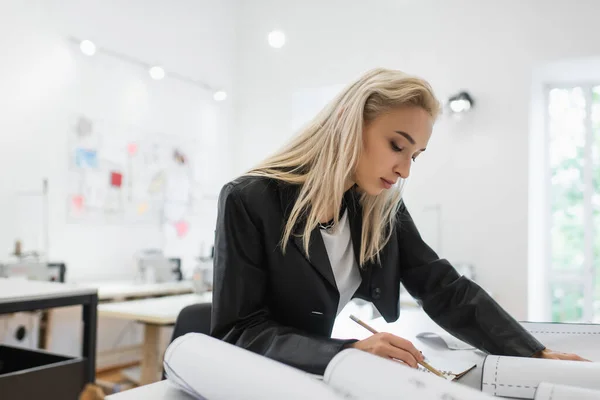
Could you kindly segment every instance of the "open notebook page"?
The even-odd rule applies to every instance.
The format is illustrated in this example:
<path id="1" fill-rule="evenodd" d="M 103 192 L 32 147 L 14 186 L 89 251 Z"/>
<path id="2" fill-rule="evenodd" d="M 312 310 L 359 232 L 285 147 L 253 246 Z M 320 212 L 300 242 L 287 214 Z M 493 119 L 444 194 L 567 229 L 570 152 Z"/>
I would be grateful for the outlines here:
<path id="1" fill-rule="evenodd" d="M 600 391 L 597 390 L 587 389 L 571 386 L 543 382 L 538 387 L 535 393 L 534 400 L 575 400 L 573 399 L 582 400 L 600 400 Z"/>
<path id="2" fill-rule="evenodd" d="M 520 324 L 549 349 L 562 352 L 574 353 L 593 361 L 600 361 L 600 324 L 541 323 L 524 322 Z"/>
<path id="3" fill-rule="evenodd" d="M 285 399 L 296 400 L 313 398 L 327 400 L 339 400 L 345 398 L 320 381 L 299 370 L 257 354 L 203 334 L 189 333 L 176 339 L 168 346 L 164 359 L 164 366 L 168 379 L 176 386 L 198 399 L 223 400 L 276 400 Z"/>
<path id="4" fill-rule="evenodd" d="M 537 388 L 541 382 L 549 382 L 586 388 L 600 390 L 600 363 L 543 359 L 522 357 L 492 356 L 486 356 L 483 366 L 482 383 L 482 391 L 498 396 L 526 399 L 533 399 Z"/>
<path id="5" fill-rule="evenodd" d="M 451 400 L 455 399 L 468 400 L 489 400 L 493 397 L 458 383 L 451 382 L 432 374 L 427 374 L 397 362 L 389 360 L 355 349 L 347 349 L 337 354 L 330 362 L 324 374 L 323 381 L 340 392 L 350 393 L 357 398 L 364 399 L 414 399 Z"/>

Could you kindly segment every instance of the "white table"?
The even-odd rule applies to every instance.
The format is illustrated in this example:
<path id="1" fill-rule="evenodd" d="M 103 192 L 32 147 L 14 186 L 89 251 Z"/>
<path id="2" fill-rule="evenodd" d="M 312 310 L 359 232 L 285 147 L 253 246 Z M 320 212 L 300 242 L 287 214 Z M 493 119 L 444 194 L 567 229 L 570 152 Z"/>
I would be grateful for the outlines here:
<path id="1" fill-rule="evenodd" d="M 140 361 L 143 339 L 143 330 L 138 327 L 132 326 L 130 321 L 99 317 L 97 327 L 97 340 L 96 367 L 98 371 L 108 369 Z M 156 283 L 147 283 L 137 282 L 133 279 L 122 280 L 87 282 L 76 282 L 77 287 L 96 289 L 100 303 L 193 293 L 194 286 L 191 280 Z M 81 339 L 80 330 L 80 310 L 76 307 L 51 310 L 48 319 L 48 333 L 46 338 L 48 349 L 62 354 L 79 355 L 79 351 Z"/>
<path id="2" fill-rule="evenodd" d="M 471 362 L 478 365 L 457 382 L 481 391 L 482 364 L 484 359 L 483 353 L 467 350 L 448 350 L 447 348 L 418 339 L 416 335 L 422 332 L 438 332 L 443 331 L 421 309 L 415 308 L 402 309 L 400 318 L 396 322 L 388 324 L 381 318 L 374 319 L 366 322 L 377 330 L 391 332 L 412 341 L 425 355 L 430 357 L 434 356 Z M 184 400 L 193 399 L 189 395 L 175 388 L 166 380 L 111 396 L 108 396 L 107 400 L 127 400 L 141 398 L 148 400 Z M 348 312 L 342 311 L 336 321 L 332 337 L 364 339 L 372 334 L 348 318 Z"/>
<path id="3" fill-rule="evenodd" d="M 35 281 L 20 279 L 0 278 L 0 314 L 47 309 L 66 306 L 81 305 L 82 309 L 83 330 L 82 355 L 87 361 L 86 372 L 86 382 L 95 382 L 96 333 L 98 296 L 95 289 L 80 287 L 76 285 L 63 283 Z"/>
<path id="4" fill-rule="evenodd" d="M 111 281 L 87 283 L 79 283 L 78 285 L 82 287 L 96 288 L 98 291 L 98 297 L 100 301 L 113 300 L 120 300 L 158 296 L 172 295 L 193 293 L 194 289 L 192 281 L 188 280 L 179 281 L 156 283 L 143 283 L 132 281 Z"/>
<path id="5" fill-rule="evenodd" d="M 112 395 L 106 397 L 106 400 L 137 400 L 141 399 L 148 400 L 194 400 L 193 397 L 174 387 L 167 381 L 162 381 Z"/>
<path id="6" fill-rule="evenodd" d="M 158 380 L 161 369 L 159 342 L 160 327 L 174 324 L 179 313 L 186 306 L 199 303 L 212 303 L 212 292 L 201 295 L 190 294 L 128 301 L 124 302 L 104 303 L 98 306 L 99 315 L 126 320 L 139 322 L 144 324 L 144 340 L 140 384 L 144 385 Z"/>
<path id="7" fill-rule="evenodd" d="M 377 318 L 367 323 L 376 330 L 382 332 L 389 332 L 409 340 L 428 358 L 436 358 L 450 361 L 454 360 L 478 365 L 475 369 L 470 371 L 457 382 L 481 391 L 482 366 L 485 356 L 483 352 L 471 350 L 450 350 L 444 345 L 436 341 L 417 339 L 419 333 L 428 332 L 441 333 L 445 331 L 440 327 L 420 308 L 402 308 L 399 320 L 389 324 L 382 318 Z M 337 320 L 331 337 L 340 338 L 347 338 L 364 339 L 372 335 L 370 332 L 350 319 L 348 315 L 341 312 Z"/>

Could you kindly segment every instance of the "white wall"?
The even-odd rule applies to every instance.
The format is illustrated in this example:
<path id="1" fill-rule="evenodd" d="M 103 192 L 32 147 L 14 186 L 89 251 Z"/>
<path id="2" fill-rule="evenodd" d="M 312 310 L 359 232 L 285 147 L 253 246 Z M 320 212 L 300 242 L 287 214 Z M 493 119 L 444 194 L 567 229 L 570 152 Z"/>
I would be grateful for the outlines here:
<path id="1" fill-rule="evenodd" d="M 600 13 L 600 3 L 592 0 L 575 2 L 531 0 L 527 1 L 511 0 L 502 2 L 474 0 L 435 1 L 402 1 L 382 0 L 370 2 L 334 0 L 324 1 L 281 2 L 274 0 L 241 1 L 237 50 L 239 55 L 236 73 L 236 172 L 242 172 L 289 138 L 293 93 L 299 90 L 349 82 L 367 69 L 379 66 L 397 68 L 428 78 L 441 99 L 463 88 L 470 90 L 477 100 L 477 111 L 459 124 L 443 118 L 438 123 L 428 151 L 415 166 L 406 196 L 409 207 L 417 219 L 426 206 L 440 204 L 442 210 L 441 255 L 455 262 L 472 262 L 477 269 L 478 281 L 493 293 L 499 302 L 519 319 L 527 316 L 528 220 L 528 139 L 532 68 L 547 61 L 600 54 L 600 43 L 592 39 L 600 33 L 597 17 Z M 278 51 L 268 48 L 266 34 L 276 28 L 284 30 L 288 38 L 286 46 Z"/>
<path id="2" fill-rule="evenodd" d="M 69 280 L 108 279 L 131 276 L 133 256 L 138 249 L 164 246 L 169 255 L 183 255 L 185 268 L 192 267 L 202 241 L 211 242 L 214 226 L 212 207 L 206 210 L 208 217 L 194 220 L 188 236 L 182 240 L 174 239 L 173 234 L 153 225 L 139 225 L 66 223 L 67 164 L 67 135 L 71 114 L 79 112 L 123 126 L 150 132 L 172 134 L 197 139 L 203 143 L 212 143 L 211 151 L 219 161 L 209 172 L 223 182 L 230 173 L 228 138 L 232 109 L 232 102 L 214 103 L 211 94 L 197 87 L 174 80 L 152 81 L 145 70 L 100 54 L 86 59 L 67 38 L 71 36 L 91 39 L 101 46 L 152 63 L 161 63 L 166 69 L 230 90 L 232 86 L 235 54 L 235 13 L 233 1 L 202 1 L 178 0 L 167 3 L 161 1 L 71 0 L 9 0 L 0 3 L 0 50 L 2 54 L 0 104 L 0 222 L 0 258 L 4 259 L 12 249 L 20 227 L 14 211 L 18 207 L 15 192 L 40 188 L 42 178 L 48 177 L 50 186 L 50 259 L 67 261 Z M 26 250 L 38 244 L 24 243 Z"/>

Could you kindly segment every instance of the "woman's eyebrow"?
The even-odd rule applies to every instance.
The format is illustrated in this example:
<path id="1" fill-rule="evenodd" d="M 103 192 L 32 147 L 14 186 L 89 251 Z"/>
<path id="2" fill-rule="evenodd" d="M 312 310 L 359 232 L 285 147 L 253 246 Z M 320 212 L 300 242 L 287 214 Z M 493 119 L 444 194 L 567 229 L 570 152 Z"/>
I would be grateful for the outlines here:
<path id="1" fill-rule="evenodd" d="M 408 133 L 401 131 L 395 131 L 395 133 L 397 133 L 401 135 L 407 139 L 412 145 L 415 145 L 416 143 L 414 139 Z M 424 151 L 427 149 L 425 148 L 424 148 L 419 151 Z"/>
<path id="2" fill-rule="evenodd" d="M 412 145 L 415 145 L 416 143 L 414 139 L 407 133 L 402 131 L 394 131 L 397 133 L 401 135 L 407 139 Z"/>

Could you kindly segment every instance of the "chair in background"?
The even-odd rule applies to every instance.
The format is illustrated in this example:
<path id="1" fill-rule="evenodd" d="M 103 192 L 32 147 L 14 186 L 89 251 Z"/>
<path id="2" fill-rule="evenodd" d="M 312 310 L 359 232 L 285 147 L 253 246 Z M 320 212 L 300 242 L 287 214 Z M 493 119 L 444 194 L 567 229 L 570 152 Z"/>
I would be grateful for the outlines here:
<path id="1" fill-rule="evenodd" d="M 188 333 L 195 333 L 210 334 L 211 316 L 211 311 L 212 305 L 209 303 L 202 303 L 198 304 L 193 304 L 182 309 L 177 318 L 171 339 L 171 343 L 175 339 Z"/>
<path id="2" fill-rule="evenodd" d="M 210 335 L 211 315 L 212 304 L 208 303 L 200 303 L 188 306 L 181 310 L 176 320 L 171 340 L 172 342 L 179 337 L 189 333 L 200 333 Z M 165 379 L 164 369 L 162 378 Z"/>
<path id="3" fill-rule="evenodd" d="M 139 277 L 142 282 L 149 283 L 157 283 L 179 281 L 183 280 L 183 274 L 181 268 L 181 259 L 174 257 L 170 258 L 166 257 L 161 249 L 144 249 L 137 252 L 136 257 L 136 261 Z"/>
<path id="4" fill-rule="evenodd" d="M 177 258 L 171 257 L 173 258 L 168 258 L 168 259 L 172 266 L 172 270 L 171 271 L 174 275 L 177 281 L 179 281 L 183 280 L 183 274 L 181 268 L 181 258 Z"/>

